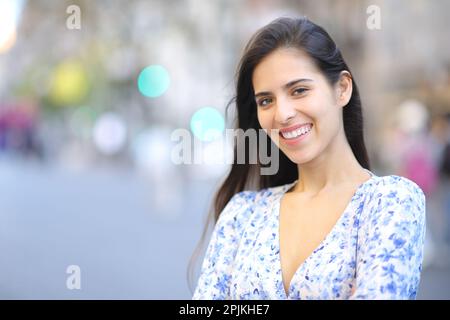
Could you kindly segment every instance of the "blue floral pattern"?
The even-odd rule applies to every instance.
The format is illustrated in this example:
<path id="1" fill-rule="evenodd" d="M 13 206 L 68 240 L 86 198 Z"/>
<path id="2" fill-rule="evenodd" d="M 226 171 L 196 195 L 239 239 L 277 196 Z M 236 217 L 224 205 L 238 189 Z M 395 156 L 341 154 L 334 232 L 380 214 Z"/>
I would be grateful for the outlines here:
<path id="1" fill-rule="evenodd" d="M 425 196 L 422 190 L 411 180 L 396 175 L 378 176 L 367 170 L 371 174 L 371 178 L 359 186 L 347 206 L 331 231 L 314 251 L 298 268 L 293 276 L 287 294 L 283 285 L 279 249 L 279 218 L 280 198 L 298 181 L 281 186 L 255 191 L 244 191 L 234 195 L 222 212 L 216 224 L 202 264 L 201 273 L 192 299 L 232 299 L 236 300 L 259 299 L 415 299 L 420 281 L 425 233 Z"/>

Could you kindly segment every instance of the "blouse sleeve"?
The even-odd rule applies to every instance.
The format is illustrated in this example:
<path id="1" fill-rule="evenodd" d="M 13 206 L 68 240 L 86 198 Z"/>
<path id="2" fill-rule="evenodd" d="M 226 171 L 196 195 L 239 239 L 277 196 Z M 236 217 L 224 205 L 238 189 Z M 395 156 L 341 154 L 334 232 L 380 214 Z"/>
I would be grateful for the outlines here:
<path id="1" fill-rule="evenodd" d="M 367 217 L 361 217 L 358 235 L 356 281 L 354 291 L 349 299 L 416 299 L 422 265 L 423 250 L 425 235 L 425 196 L 421 189 L 411 180 L 397 176 L 388 176 L 389 181 L 382 180 L 371 200 Z"/>
<path id="2" fill-rule="evenodd" d="M 241 215 L 248 209 L 251 203 L 251 192 L 247 191 L 243 191 L 234 195 L 222 211 L 216 223 L 202 264 L 200 276 L 192 298 L 194 300 L 223 300 L 229 298 L 229 286 L 232 275 L 231 273 L 233 261 L 236 254 L 239 242 L 242 219 Z"/>

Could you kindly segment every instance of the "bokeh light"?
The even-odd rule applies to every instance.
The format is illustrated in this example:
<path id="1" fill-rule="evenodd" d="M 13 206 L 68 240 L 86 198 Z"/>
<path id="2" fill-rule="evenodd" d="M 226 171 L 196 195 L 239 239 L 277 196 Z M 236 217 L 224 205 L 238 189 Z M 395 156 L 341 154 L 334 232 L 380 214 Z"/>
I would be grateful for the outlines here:
<path id="1" fill-rule="evenodd" d="M 6 52 L 7 51 L 12 48 L 16 41 L 17 36 L 15 28 L 4 32 L 3 31 L 0 35 L 1 39 L 0 40 L 0 53 Z"/>
<path id="2" fill-rule="evenodd" d="M 17 27 L 23 6 L 23 0 L 2 0 L 0 3 L 0 54 L 7 51 L 12 48 L 16 41 L 17 35 Z"/>
<path id="3" fill-rule="evenodd" d="M 137 134 L 132 143 L 132 150 L 133 158 L 137 166 L 145 171 L 160 173 L 166 172 L 170 163 L 170 157 L 171 145 L 169 139 L 171 131 L 167 128 L 162 126 L 160 127 L 155 127 L 144 130 Z"/>
<path id="4" fill-rule="evenodd" d="M 57 66 L 54 71 L 51 80 L 50 97 L 55 104 L 63 106 L 76 104 L 82 101 L 87 95 L 89 86 L 87 73 L 83 65 L 77 61 L 65 61 Z"/>
<path id="5" fill-rule="evenodd" d="M 202 141 L 212 141 L 220 138 L 224 130 L 225 126 L 225 122 L 223 117 L 217 109 L 209 107 L 204 107 L 195 112 L 193 116 L 191 117 L 190 126 L 192 132 L 196 137 Z"/>
<path id="6" fill-rule="evenodd" d="M 401 103 L 397 110 L 397 121 L 400 129 L 402 129 L 404 133 L 416 133 L 421 131 L 425 129 L 428 119 L 428 112 L 424 104 L 417 100 L 410 99 Z"/>
<path id="7" fill-rule="evenodd" d="M 98 150 L 102 153 L 107 155 L 111 155 L 115 154 L 120 151 L 123 147 L 126 141 L 126 126 L 124 122 L 120 116 L 112 112 L 108 112 L 100 116 L 97 120 L 95 124 L 93 132 L 93 136 L 94 142 Z"/>
<path id="8" fill-rule="evenodd" d="M 141 94 L 145 96 L 154 98 L 160 96 L 165 93 L 168 88 L 170 84 L 170 78 L 169 74 L 165 68 L 159 65 L 152 65 L 143 69 L 139 75 L 138 80 L 138 88 Z"/>

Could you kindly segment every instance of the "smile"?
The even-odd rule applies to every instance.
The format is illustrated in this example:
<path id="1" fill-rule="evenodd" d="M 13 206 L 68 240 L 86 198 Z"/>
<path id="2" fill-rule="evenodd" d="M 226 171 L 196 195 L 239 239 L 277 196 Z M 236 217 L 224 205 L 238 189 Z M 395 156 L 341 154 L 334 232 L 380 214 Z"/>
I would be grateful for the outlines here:
<path id="1" fill-rule="evenodd" d="M 280 134 L 284 139 L 291 140 L 296 139 L 297 137 L 305 135 L 311 131 L 313 125 L 312 124 L 308 124 L 304 126 L 303 126 L 300 128 L 290 131 L 284 132 L 280 132 Z"/>

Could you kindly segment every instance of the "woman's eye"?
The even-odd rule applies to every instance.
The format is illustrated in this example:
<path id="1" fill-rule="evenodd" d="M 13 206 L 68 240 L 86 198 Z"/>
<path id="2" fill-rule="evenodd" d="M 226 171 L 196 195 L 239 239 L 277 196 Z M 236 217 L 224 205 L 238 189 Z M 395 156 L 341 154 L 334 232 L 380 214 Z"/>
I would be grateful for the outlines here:
<path id="1" fill-rule="evenodd" d="M 307 91 L 309 89 L 303 88 L 297 88 L 299 89 L 295 89 L 293 92 L 294 95 L 298 95 L 303 93 Z"/>
<path id="2" fill-rule="evenodd" d="M 266 106 L 271 103 L 272 99 L 266 98 L 267 99 L 262 99 L 258 101 L 258 105 L 261 106 Z"/>

